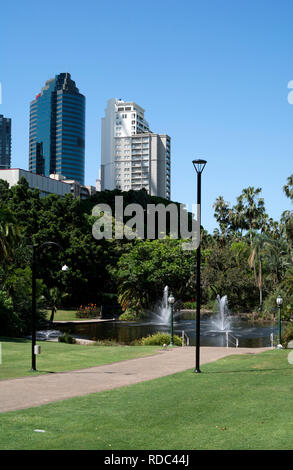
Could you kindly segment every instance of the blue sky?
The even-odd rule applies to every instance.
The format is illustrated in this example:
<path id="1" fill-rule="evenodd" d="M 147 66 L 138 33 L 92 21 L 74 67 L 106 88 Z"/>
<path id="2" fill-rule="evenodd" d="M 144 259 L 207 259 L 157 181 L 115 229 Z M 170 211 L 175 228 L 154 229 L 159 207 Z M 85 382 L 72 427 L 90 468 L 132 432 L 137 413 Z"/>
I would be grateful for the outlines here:
<path id="1" fill-rule="evenodd" d="M 292 207 L 282 190 L 288 176 L 293 173 L 293 106 L 288 103 L 288 82 L 293 80 L 293 54 L 292 29 L 293 5 L 291 0 L 210 0 L 198 1 L 150 0 L 146 2 L 111 0 L 58 1 L 52 0 L 44 4 L 33 0 L 12 1 L 1 4 L 0 33 L 0 77 L 3 95 L 0 113 L 13 119 L 12 167 L 28 168 L 29 104 L 47 80 L 62 72 L 69 72 L 86 99 L 86 184 L 95 184 L 100 163 L 100 122 L 108 99 L 113 97 L 135 101 L 147 110 L 145 116 L 154 132 L 170 134 L 172 141 L 172 176 L 171 199 L 189 205 L 196 202 L 196 176 L 192 164 L 194 158 L 205 158 L 208 162 L 202 179 L 202 223 L 210 232 L 217 226 L 211 206 L 220 194 L 233 205 L 243 188 L 250 186 L 262 187 L 267 211 L 271 217 L 278 219 L 283 211 Z"/>

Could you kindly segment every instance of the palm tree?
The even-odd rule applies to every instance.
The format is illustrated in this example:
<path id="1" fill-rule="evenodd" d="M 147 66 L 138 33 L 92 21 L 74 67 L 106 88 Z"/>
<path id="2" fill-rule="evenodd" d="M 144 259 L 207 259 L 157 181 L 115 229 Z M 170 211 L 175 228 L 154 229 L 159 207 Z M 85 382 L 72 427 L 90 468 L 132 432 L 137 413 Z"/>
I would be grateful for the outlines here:
<path id="1" fill-rule="evenodd" d="M 249 266 L 254 268 L 254 272 L 256 273 L 258 267 L 258 273 L 255 279 L 255 283 L 259 290 L 259 308 L 262 312 L 263 298 L 263 261 L 265 256 L 270 257 L 272 262 L 274 256 L 275 261 L 279 259 L 280 252 L 280 248 L 278 242 L 269 237 L 264 233 L 258 233 L 254 235 L 252 240 L 251 253 L 248 259 Z M 277 278 L 279 274 L 277 266 Z"/>
<path id="2" fill-rule="evenodd" d="M 283 189 L 287 197 L 293 201 L 293 174 L 287 178 L 287 183 L 288 184 L 284 185 Z"/>
<path id="3" fill-rule="evenodd" d="M 135 311 L 137 317 L 140 311 L 142 311 L 142 304 L 144 299 L 140 297 L 139 293 L 135 288 L 129 287 L 124 290 L 118 288 L 118 292 L 120 292 L 118 296 L 118 302 L 119 302 L 121 306 L 123 311 L 127 310 L 129 308 L 133 308 Z"/>
<path id="4" fill-rule="evenodd" d="M 227 235 L 230 223 L 230 219 L 229 214 L 230 212 L 229 203 L 225 202 L 222 196 L 219 196 L 213 205 L 214 209 L 215 207 L 214 215 L 220 227 L 222 235 Z"/>
<path id="5" fill-rule="evenodd" d="M 250 244 L 252 245 L 253 231 L 258 230 L 263 226 L 264 221 L 267 217 L 265 212 L 264 199 L 259 197 L 261 192 L 261 188 L 248 187 L 249 188 L 243 189 L 242 194 L 237 198 L 238 204 L 234 207 L 235 211 L 235 223 L 239 223 L 238 224 L 240 228 L 245 229 L 249 231 Z"/>

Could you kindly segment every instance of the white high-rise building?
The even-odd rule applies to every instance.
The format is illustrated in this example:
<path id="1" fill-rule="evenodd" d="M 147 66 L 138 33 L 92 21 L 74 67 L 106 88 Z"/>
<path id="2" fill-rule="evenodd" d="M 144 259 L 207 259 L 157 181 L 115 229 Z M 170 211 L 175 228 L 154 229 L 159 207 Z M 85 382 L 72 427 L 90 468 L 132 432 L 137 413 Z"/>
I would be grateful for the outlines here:
<path id="1" fill-rule="evenodd" d="M 170 137 L 166 135 L 161 135 L 151 132 L 148 124 L 144 117 L 144 110 L 134 102 L 126 102 L 122 100 L 110 99 L 105 110 L 105 115 L 102 119 L 101 152 L 101 164 L 100 177 L 101 190 L 107 189 L 112 190 L 119 187 L 122 191 L 135 190 L 145 188 L 150 195 L 154 195 L 170 199 Z"/>

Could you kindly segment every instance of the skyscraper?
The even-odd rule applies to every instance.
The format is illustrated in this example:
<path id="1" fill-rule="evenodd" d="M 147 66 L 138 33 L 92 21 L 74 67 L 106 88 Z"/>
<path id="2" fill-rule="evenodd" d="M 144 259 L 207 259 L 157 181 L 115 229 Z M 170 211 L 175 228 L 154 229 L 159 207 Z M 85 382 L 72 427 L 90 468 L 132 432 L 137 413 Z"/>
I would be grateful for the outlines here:
<path id="1" fill-rule="evenodd" d="M 0 169 L 9 169 L 11 165 L 11 120 L 10 118 L 6 118 L 2 115 L 0 115 Z"/>
<path id="2" fill-rule="evenodd" d="M 41 91 L 30 104 L 30 132 L 29 155 L 29 170 L 35 173 L 47 176 L 51 174 L 60 174 L 69 179 L 73 179 L 84 185 L 85 150 L 85 97 L 79 91 L 69 73 L 62 73 L 47 81 Z"/>
<path id="3" fill-rule="evenodd" d="M 110 99 L 107 104 L 105 115 L 102 119 L 101 154 L 101 169 L 100 173 L 101 189 L 113 189 L 118 188 L 125 191 L 132 189 L 137 190 L 145 188 L 150 195 L 154 195 L 170 199 L 170 136 L 163 134 L 156 134 L 150 131 L 149 125 L 144 118 L 144 109 L 133 102 L 126 102 L 122 100 Z"/>

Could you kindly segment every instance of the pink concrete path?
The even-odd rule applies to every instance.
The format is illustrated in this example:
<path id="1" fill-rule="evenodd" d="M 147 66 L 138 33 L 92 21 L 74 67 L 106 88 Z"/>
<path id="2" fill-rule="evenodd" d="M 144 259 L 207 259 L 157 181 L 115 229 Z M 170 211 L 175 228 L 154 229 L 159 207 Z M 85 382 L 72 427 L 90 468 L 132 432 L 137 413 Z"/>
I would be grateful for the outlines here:
<path id="1" fill-rule="evenodd" d="M 112 389 L 118 387 L 130 385 L 168 375 L 195 367 L 195 347 L 178 347 L 173 349 L 162 350 L 157 354 L 150 356 L 79 370 L 20 378 L 4 380 L 0 381 L 0 412 L 15 410 L 38 406 L 52 402 Z M 262 352 L 270 348 L 235 348 L 213 347 L 201 347 L 200 354 L 200 364 L 212 362 L 230 355 Z"/>

